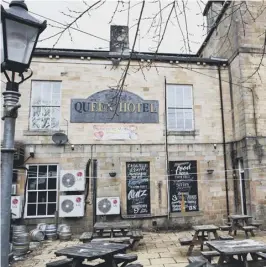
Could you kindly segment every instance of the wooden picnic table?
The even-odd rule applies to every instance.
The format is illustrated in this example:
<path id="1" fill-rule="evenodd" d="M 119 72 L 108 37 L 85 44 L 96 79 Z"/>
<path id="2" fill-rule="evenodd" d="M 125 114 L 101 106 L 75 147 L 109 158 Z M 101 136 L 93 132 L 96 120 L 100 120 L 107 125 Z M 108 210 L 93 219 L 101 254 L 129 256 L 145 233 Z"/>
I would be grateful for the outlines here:
<path id="1" fill-rule="evenodd" d="M 201 250 L 203 250 L 203 246 L 205 241 L 208 240 L 210 241 L 212 237 L 211 234 L 212 234 L 215 240 L 218 240 L 219 238 L 217 231 L 220 228 L 214 225 L 196 225 L 198 226 L 193 226 L 193 228 L 195 232 L 192 240 L 189 247 L 187 254 L 187 256 L 190 256 L 192 252 L 195 245 L 201 245 Z M 205 237 L 205 233 L 207 233 L 207 237 Z"/>
<path id="2" fill-rule="evenodd" d="M 94 230 L 95 232 L 98 231 L 98 236 L 102 238 L 105 231 L 110 231 L 111 238 L 114 237 L 117 232 L 121 233 L 124 238 L 126 236 L 128 231 L 132 228 L 131 224 L 127 222 L 96 222 L 94 226 Z"/>
<path id="3" fill-rule="evenodd" d="M 238 234 L 237 233 L 237 230 L 242 230 L 242 227 L 246 225 L 248 225 L 248 220 L 252 218 L 252 216 L 248 215 L 244 215 L 238 214 L 240 215 L 230 215 L 228 216 L 232 223 L 231 228 L 229 231 L 229 235 L 230 234 L 234 231 L 234 235 Z"/>
<path id="4" fill-rule="evenodd" d="M 65 248 L 57 251 L 55 253 L 56 256 L 65 256 L 72 259 L 71 266 L 74 267 L 90 266 L 81 264 L 85 259 L 91 261 L 97 259 L 102 259 L 106 262 L 99 264 L 99 266 L 104 267 L 110 267 L 108 266 L 116 267 L 118 266 L 117 262 L 113 259 L 115 254 L 124 253 L 129 246 L 129 245 L 125 244 L 107 243 L 100 242 L 95 244 L 88 243 Z"/>
<path id="5" fill-rule="evenodd" d="M 244 240 L 236 240 L 230 241 L 232 240 L 224 241 L 207 241 L 207 245 L 212 249 L 217 251 L 221 254 L 220 255 L 218 263 L 222 265 L 225 262 L 231 264 L 235 264 L 235 266 L 243 266 L 247 267 L 251 265 L 254 266 L 254 264 L 253 263 L 249 265 L 249 261 L 247 259 L 248 254 L 250 254 L 253 260 L 253 261 L 258 261 L 258 265 L 260 267 L 260 263 L 264 263 L 264 261 L 263 260 L 259 261 L 258 260 L 258 258 L 256 254 L 258 252 L 266 252 L 266 244 L 262 242 L 257 241 L 250 239 L 246 239 Z M 238 259 L 235 259 L 234 256 L 238 256 Z"/>

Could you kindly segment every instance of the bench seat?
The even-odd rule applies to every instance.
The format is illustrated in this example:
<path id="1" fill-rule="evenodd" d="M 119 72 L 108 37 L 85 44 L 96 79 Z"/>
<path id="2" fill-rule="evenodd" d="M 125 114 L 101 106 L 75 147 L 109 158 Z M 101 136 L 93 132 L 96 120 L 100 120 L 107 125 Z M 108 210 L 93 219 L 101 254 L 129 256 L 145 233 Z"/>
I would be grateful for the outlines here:
<path id="1" fill-rule="evenodd" d="M 188 257 L 188 259 L 189 263 L 200 262 L 205 263 L 209 261 L 205 258 L 205 257 L 201 255 L 202 256 L 192 256 Z"/>
<path id="2" fill-rule="evenodd" d="M 182 237 L 184 238 L 179 238 L 179 242 L 181 246 L 183 246 L 190 245 L 192 241 L 192 238 L 188 237 Z"/>
<path id="3" fill-rule="evenodd" d="M 217 257 L 220 256 L 220 253 L 216 251 L 202 251 L 201 254 L 204 258 L 206 258 L 210 263 L 213 257 Z"/>
<path id="4" fill-rule="evenodd" d="M 47 263 L 46 266 L 47 267 L 67 267 L 71 266 L 71 264 L 73 260 L 71 259 L 61 259 L 63 260 L 59 260 Z"/>
<path id="5" fill-rule="evenodd" d="M 91 240 L 92 243 L 99 242 L 103 242 L 118 243 L 125 243 L 130 244 L 130 237 L 119 237 L 115 238 L 95 238 Z"/>
<path id="6" fill-rule="evenodd" d="M 219 238 L 221 240 L 234 240 L 234 237 L 229 235 L 220 235 Z"/>
<path id="7" fill-rule="evenodd" d="M 132 263 L 134 264 L 129 264 L 125 266 L 127 267 L 143 267 L 143 265 L 139 263 Z"/>
<path id="8" fill-rule="evenodd" d="M 222 225 L 224 226 L 219 226 L 220 230 L 223 231 L 227 231 L 231 230 L 232 226 L 231 228 L 231 225 Z"/>
<path id="9" fill-rule="evenodd" d="M 265 260 L 266 260 L 266 253 L 260 252 L 256 252 L 258 253 L 255 253 L 257 257 L 261 258 Z"/>
<path id="10" fill-rule="evenodd" d="M 91 232 L 86 232 L 82 233 L 82 234 L 79 239 L 81 241 L 84 243 L 89 242 L 91 241 L 93 237 L 93 233 Z"/>

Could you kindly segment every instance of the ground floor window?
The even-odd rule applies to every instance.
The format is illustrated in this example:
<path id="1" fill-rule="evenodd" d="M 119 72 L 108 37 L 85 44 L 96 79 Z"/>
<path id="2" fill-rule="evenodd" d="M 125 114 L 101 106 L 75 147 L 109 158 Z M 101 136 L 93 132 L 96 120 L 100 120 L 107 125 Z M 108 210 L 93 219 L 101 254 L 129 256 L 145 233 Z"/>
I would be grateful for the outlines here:
<path id="1" fill-rule="evenodd" d="M 26 207 L 26 217 L 53 217 L 56 210 L 57 202 L 57 195 L 58 173 L 58 165 L 45 165 L 28 165 L 28 182 L 27 186 Z"/>

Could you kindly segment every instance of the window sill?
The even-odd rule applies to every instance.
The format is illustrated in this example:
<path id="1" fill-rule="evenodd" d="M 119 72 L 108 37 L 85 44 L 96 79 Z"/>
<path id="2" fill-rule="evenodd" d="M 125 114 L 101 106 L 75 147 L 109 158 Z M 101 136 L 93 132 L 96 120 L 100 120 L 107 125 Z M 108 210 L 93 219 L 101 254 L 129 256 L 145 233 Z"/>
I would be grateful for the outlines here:
<path id="1" fill-rule="evenodd" d="M 199 130 L 185 131 L 173 131 L 169 130 L 171 131 L 167 131 L 167 135 L 170 136 L 194 136 L 199 135 Z M 164 132 L 164 137 L 165 135 L 165 130 Z"/>
<path id="2" fill-rule="evenodd" d="M 192 217 L 197 216 L 201 216 L 205 215 L 203 213 L 203 211 L 194 211 L 192 212 L 186 212 L 184 213 L 180 212 L 174 213 L 170 213 L 170 217 L 172 218 L 185 217 Z"/>
<path id="3" fill-rule="evenodd" d="M 40 131 L 36 130 L 27 130 L 23 132 L 23 135 L 26 136 L 51 136 L 56 133 L 61 132 L 59 133 L 64 133 L 64 131 L 62 130 L 54 131 L 56 130 L 38 130 Z"/>

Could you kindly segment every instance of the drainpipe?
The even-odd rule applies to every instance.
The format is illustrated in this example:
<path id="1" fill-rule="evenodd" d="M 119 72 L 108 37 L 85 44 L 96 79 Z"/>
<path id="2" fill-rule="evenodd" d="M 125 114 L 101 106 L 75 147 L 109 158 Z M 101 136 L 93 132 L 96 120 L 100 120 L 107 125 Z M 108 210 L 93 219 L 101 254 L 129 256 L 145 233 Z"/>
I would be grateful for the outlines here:
<path id="1" fill-rule="evenodd" d="M 222 127 L 223 141 L 223 145 L 224 163 L 225 180 L 226 198 L 227 216 L 228 217 L 230 213 L 229 208 L 229 203 L 228 188 L 228 184 L 227 167 L 227 163 L 226 150 L 225 133 L 224 116 L 223 96 L 222 88 L 221 73 L 220 66 L 218 66 L 219 83 L 220 97 L 221 112 L 222 122 Z M 229 218 L 228 219 L 229 221 Z"/>
<path id="2" fill-rule="evenodd" d="M 167 179 L 167 184 L 166 182 L 167 188 L 167 207 L 168 213 L 167 211 L 168 216 L 168 220 L 169 220 L 170 214 L 170 207 L 169 190 L 169 161 L 168 144 L 168 132 L 167 127 L 168 129 L 167 112 L 167 87 L 166 76 L 165 79 L 165 145 L 166 157 L 166 161 Z"/>
<path id="3" fill-rule="evenodd" d="M 92 167 L 92 171 L 93 187 L 93 225 L 95 224 L 97 220 L 96 219 L 96 210 L 97 200 L 96 202 L 97 198 L 97 161 L 95 158 L 93 161 Z"/>

